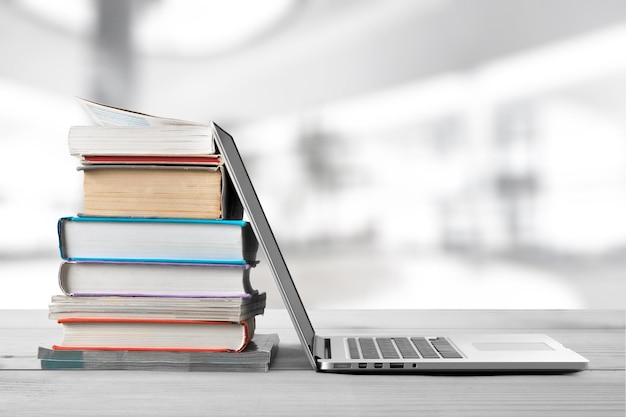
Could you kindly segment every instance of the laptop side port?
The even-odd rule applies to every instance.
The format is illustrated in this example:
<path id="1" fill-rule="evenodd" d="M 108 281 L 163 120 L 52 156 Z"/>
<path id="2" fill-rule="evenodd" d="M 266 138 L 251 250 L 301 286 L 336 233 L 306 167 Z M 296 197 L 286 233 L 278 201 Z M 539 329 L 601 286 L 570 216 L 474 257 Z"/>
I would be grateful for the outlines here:
<path id="1" fill-rule="evenodd" d="M 402 363 L 390 363 L 390 368 L 393 369 L 399 369 L 404 368 L 404 364 Z"/>
<path id="2" fill-rule="evenodd" d="M 351 368 L 351 364 L 349 363 L 335 363 L 334 365 L 333 363 L 333 368 L 336 369 L 349 369 Z"/>
<path id="3" fill-rule="evenodd" d="M 367 368 L 367 363 L 359 363 L 358 366 L 358 368 L 363 369 Z"/>
<path id="4" fill-rule="evenodd" d="M 383 366 L 383 364 L 381 363 L 374 363 L 374 368 L 382 368 Z"/>

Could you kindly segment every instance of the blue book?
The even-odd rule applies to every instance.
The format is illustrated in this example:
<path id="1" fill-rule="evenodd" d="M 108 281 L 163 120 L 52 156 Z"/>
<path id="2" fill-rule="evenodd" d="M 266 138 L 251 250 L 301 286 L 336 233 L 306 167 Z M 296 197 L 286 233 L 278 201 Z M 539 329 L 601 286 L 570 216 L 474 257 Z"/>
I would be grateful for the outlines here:
<path id="1" fill-rule="evenodd" d="M 186 263 L 255 264 L 258 244 L 249 222 L 237 220 L 184 219 L 176 218 L 85 217 L 84 217 L 62 217 L 58 222 L 58 234 L 61 259 L 74 261 L 167 262 Z"/>

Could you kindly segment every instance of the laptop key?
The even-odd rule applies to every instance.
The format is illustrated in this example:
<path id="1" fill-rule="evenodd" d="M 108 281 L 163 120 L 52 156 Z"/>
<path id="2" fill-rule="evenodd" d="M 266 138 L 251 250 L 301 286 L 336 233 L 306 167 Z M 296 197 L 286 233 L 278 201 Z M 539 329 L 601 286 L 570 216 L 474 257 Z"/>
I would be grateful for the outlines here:
<path id="1" fill-rule="evenodd" d="M 397 352 L 394 346 L 391 338 L 377 338 L 376 340 L 380 349 L 383 359 L 396 359 L 400 357 Z"/>
<path id="2" fill-rule="evenodd" d="M 355 338 L 349 338 L 347 339 L 348 345 L 349 355 L 351 359 L 360 359 L 360 356 Z"/>
<path id="3" fill-rule="evenodd" d="M 440 353 L 443 358 L 450 359 L 459 359 L 463 356 L 451 345 L 447 339 L 440 337 L 430 340 L 434 348 Z"/>
<path id="4" fill-rule="evenodd" d="M 379 359 L 380 356 L 374 342 L 373 338 L 360 338 L 358 339 L 363 359 Z"/>
<path id="5" fill-rule="evenodd" d="M 419 356 L 411 344 L 408 338 L 394 338 L 394 341 L 403 358 L 412 359 L 419 359 Z"/>
<path id="6" fill-rule="evenodd" d="M 424 359 L 440 359 L 439 354 L 433 348 L 425 337 L 412 337 L 411 340 L 420 354 Z"/>

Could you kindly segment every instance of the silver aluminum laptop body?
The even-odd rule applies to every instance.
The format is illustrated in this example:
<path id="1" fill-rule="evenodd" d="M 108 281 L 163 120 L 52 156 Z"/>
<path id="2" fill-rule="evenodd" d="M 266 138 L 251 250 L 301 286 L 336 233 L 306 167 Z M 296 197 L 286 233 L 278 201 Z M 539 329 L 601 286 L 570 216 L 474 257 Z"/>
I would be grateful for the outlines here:
<path id="1" fill-rule="evenodd" d="M 318 371 L 360 373 L 428 373 L 445 372 L 449 373 L 540 372 L 563 372 L 584 370 L 587 366 L 588 360 L 544 334 L 474 334 L 445 336 L 439 335 L 402 335 L 395 337 L 376 337 L 342 336 L 324 337 L 316 334 L 302 302 L 234 141 L 232 137 L 214 123 L 215 138 L 238 195 L 249 217 L 256 236 L 265 254 L 278 288 L 312 368 Z"/>

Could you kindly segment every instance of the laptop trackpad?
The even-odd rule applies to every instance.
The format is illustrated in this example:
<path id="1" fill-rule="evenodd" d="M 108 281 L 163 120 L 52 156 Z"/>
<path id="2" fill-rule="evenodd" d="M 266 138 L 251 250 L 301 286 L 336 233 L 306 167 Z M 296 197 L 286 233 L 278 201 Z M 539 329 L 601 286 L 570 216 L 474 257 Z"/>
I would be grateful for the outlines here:
<path id="1" fill-rule="evenodd" d="M 555 350 L 543 342 L 498 342 L 496 343 L 474 343 L 472 344 L 477 350 L 482 351 L 550 351 Z"/>

